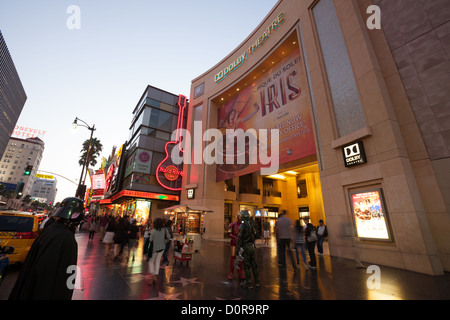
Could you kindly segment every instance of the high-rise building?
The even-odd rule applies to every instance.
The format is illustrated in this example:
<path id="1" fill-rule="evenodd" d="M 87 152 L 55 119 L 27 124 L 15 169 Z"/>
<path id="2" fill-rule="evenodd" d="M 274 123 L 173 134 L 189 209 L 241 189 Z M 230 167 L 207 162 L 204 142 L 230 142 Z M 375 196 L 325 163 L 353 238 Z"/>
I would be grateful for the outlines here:
<path id="1" fill-rule="evenodd" d="M 183 119 L 180 125 L 186 122 L 188 99 L 182 100 L 184 96 L 173 94 L 148 85 L 133 111 L 133 117 L 130 127 L 129 141 L 118 150 L 115 160 L 106 173 L 105 198 L 99 202 L 101 206 L 106 205 L 117 213 L 125 213 L 144 220 L 150 217 L 154 218 L 163 216 L 165 208 L 178 204 L 181 188 L 182 166 L 164 162 L 165 158 L 169 161 L 166 147 L 172 139 L 172 134 L 179 125 L 179 116 Z M 180 108 L 180 103 L 184 103 L 185 115 Z"/>
<path id="2" fill-rule="evenodd" d="M 26 101 L 27 97 L 16 69 L 2 34 L 0 30 L 0 156 L 4 153 L 9 140 Z"/>
<path id="3" fill-rule="evenodd" d="M 55 177 L 51 176 L 37 174 L 32 187 L 30 195 L 31 195 L 31 198 L 40 202 L 48 204 L 54 204 L 57 192 L 57 180 Z"/>
<path id="4" fill-rule="evenodd" d="M 24 183 L 23 192 L 23 196 L 31 195 L 31 190 L 34 184 L 35 177 L 42 159 L 45 144 L 42 140 L 36 137 L 36 138 L 19 139 L 17 138 L 10 138 L 6 149 L 0 163 L 0 182 L 12 190 L 20 183 Z M 29 175 L 24 174 L 28 166 L 31 166 L 31 171 Z"/>

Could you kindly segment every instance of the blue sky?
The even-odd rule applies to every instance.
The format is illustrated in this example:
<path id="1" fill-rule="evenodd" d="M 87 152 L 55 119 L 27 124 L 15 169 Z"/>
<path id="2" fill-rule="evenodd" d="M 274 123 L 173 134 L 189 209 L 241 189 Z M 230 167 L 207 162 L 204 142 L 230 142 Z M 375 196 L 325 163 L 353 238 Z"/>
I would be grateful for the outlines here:
<path id="1" fill-rule="evenodd" d="M 253 31 L 276 4 L 277 0 L 233 0 L 223 1 L 201 0 L 171 0 L 167 1 L 141 0 L 118 1 L 114 0 L 37 0 L 0 0 L 0 27 L 28 97 L 27 101 L 17 124 L 47 132 L 41 138 L 47 144 L 39 170 L 55 172 L 77 183 L 82 170 L 78 163 L 82 142 L 89 138 L 90 131 L 80 127 L 75 134 L 71 125 L 76 116 L 97 128 L 94 135 L 103 143 L 103 156 L 108 157 L 114 145 L 120 146 L 128 139 L 133 110 L 147 85 L 151 85 L 176 94 L 189 95 L 191 81 L 212 67 L 232 51 Z M 76 185 L 58 177 L 58 193 L 56 202 L 75 194 Z M 72 5 L 77 5 L 80 10 L 80 29 L 69 29 L 66 22 L 74 16 L 66 10 Z"/>

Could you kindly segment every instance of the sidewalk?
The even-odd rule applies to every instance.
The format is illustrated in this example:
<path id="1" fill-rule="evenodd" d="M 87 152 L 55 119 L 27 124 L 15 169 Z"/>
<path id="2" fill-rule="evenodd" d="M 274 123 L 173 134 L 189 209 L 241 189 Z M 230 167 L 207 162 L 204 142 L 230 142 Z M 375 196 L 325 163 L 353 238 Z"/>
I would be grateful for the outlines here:
<path id="1" fill-rule="evenodd" d="M 104 246 L 98 239 L 98 232 L 92 241 L 88 239 L 88 232 L 76 233 L 79 250 L 78 264 L 81 271 L 80 287 L 74 291 L 73 300 L 394 300 L 445 300 L 450 299 L 450 274 L 438 277 L 434 277 L 381 266 L 380 289 L 369 289 L 367 285 L 370 275 L 365 268 L 356 268 L 355 262 L 330 257 L 327 252 L 321 257 L 317 257 L 317 269 L 306 271 L 301 262 L 299 271 L 295 272 L 288 258 L 286 270 L 278 268 L 276 250 L 276 246 L 273 238 L 270 246 L 263 245 L 260 239 L 257 243 L 257 260 L 261 283 L 261 288 L 247 289 L 241 288 L 236 272 L 233 281 L 228 280 L 230 250 L 228 241 L 218 240 L 203 240 L 200 250 L 194 254 L 189 264 L 179 262 L 174 263 L 172 251 L 169 252 L 170 265 L 160 271 L 157 282 L 153 283 L 147 272 L 149 266 L 142 255 L 143 238 L 139 243 L 138 254 L 135 261 L 124 259 L 128 250 L 124 248 L 124 256 L 118 263 L 104 257 Z M 0 300 L 7 299 L 20 269 L 13 268 L 0 289 Z"/>

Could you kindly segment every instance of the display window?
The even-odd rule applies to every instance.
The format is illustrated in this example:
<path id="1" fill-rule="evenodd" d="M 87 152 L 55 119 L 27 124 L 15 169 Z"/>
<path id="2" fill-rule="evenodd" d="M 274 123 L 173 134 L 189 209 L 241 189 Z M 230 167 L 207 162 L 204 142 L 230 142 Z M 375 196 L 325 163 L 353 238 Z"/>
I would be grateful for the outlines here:
<path id="1" fill-rule="evenodd" d="M 373 189 L 365 191 L 350 193 L 350 200 L 354 225 L 356 230 L 356 234 L 358 238 L 370 240 L 380 240 L 391 241 L 392 239 L 390 234 L 389 225 L 386 208 L 383 197 L 382 189 Z"/>

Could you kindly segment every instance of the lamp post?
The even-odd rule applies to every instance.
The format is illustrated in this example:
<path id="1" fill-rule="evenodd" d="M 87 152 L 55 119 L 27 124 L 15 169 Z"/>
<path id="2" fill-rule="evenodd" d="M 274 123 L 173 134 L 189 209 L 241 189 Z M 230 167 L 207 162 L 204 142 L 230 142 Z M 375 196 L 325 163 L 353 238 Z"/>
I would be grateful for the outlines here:
<path id="1" fill-rule="evenodd" d="M 93 134 L 96 129 L 94 124 L 91 128 L 86 122 L 76 117 L 72 125 L 73 129 L 77 129 L 78 125 L 86 128 L 91 131 L 90 139 L 89 140 L 89 145 L 87 151 L 86 157 L 83 165 L 79 181 L 78 186 L 75 197 L 79 197 L 80 199 L 84 199 L 86 188 L 84 179 L 82 182 L 83 175 L 86 167 L 86 172 L 87 170 L 88 164 L 88 160 L 91 146 Z M 79 124 L 78 121 L 82 122 L 82 124 Z"/>

